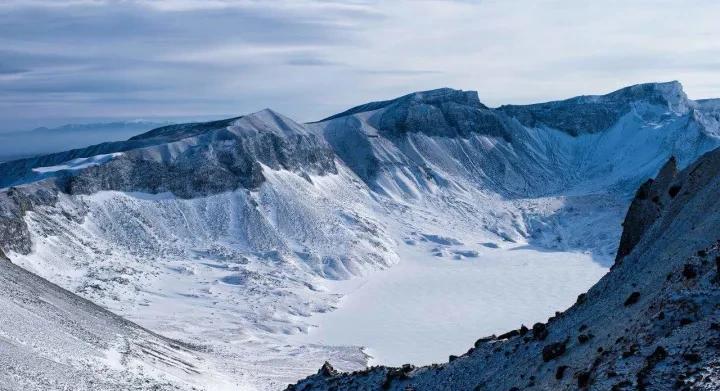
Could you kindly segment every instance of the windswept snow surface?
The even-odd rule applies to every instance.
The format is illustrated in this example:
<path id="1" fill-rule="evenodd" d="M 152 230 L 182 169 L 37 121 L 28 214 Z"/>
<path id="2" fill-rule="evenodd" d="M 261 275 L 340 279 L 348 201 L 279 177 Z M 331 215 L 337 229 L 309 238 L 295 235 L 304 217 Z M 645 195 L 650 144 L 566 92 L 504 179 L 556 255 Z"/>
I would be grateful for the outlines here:
<path id="1" fill-rule="evenodd" d="M 345 294 L 337 310 L 312 317 L 319 326 L 296 340 L 331 345 L 349 344 L 366 347 L 365 352 L 371 356 L 370 365 L 400 366 L 407 363 L 427 365 L 446 361 L 449 354 L 461 354 L 481 336 L 500 334 L 524 324 L 529 327 L 536 322 L 544 322 L 557 311 L 568 308 L 579 294 L 591 287 L 608 270 L 593 261 L 590 255 L 570 252 L 557 252 L 525 246 L 513 245 L 497 249 L 488 249 L 476 243 L 468 246 L 477 250 L 477 256 L 459 259 L 438 257 L 432 254 L 426 243 L 400 246 L 401 263 L 389 270 L 353 280 L 325 283 L 329 290 Z M 446 250 L 450 255 L 459 250 Z"/>
<path id="2" fill-rule="evenodd" d="M 60 165 L 33 168 L 32 171 L 40 174 L 53 173 L 58 171 L 73 170 L 78 170 L 102 164 L 112 159 L 122 155 L 122 153 L 115 153 L 111 154 L 103 154 L 85 158 L 77 158 Z"/>

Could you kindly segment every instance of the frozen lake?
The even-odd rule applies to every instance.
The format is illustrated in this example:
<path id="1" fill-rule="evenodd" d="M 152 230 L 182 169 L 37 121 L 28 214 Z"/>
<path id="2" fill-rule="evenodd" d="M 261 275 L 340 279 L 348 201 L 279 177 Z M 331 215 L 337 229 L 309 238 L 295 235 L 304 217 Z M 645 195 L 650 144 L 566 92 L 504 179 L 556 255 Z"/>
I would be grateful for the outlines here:
<path id="1" fill-rule="evenodd" d="M 337 310 L 328 313 L 314 315 L 312 319 L 318 327 L 310 330 L 309 334 L 295 337 L 300 342 L 363 346 L 371 358 L 370 365 L 380 364 L 397 366 L 406 363 L 420 365 L 448 361 L 448 355 L 465 353 L 478 338 L 492 334 L 498 334 L 539 321 L 545 322 L 549 316 L 572 305 L 579 294 L 586 291 L 607 272 L 607 268 L 595 262 L 589 254 L 551 251 L 522 247 L 491 249 L 479 245 L 477 257 L 460 259 L 433 256 L 427 246 L 421 243 L 417 245 L 402 244 L 400 250 L 401 262 L 389 270 L 373 273 L 369 276 L 348 281 L 334 281 L 326 284 L 329 290 L 346 294 Z"/>

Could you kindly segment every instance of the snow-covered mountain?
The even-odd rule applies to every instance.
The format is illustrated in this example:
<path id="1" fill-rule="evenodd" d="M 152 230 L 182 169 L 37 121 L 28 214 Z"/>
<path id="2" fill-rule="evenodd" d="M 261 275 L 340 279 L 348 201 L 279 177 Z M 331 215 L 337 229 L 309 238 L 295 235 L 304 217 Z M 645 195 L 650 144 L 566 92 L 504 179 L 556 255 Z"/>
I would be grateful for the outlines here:
<path id="1" fill-rule="evenodd" d="M 315 123 L 301 124 L 270 110 L 220 121 L 164 126 L 130 139 L 0 164 L 0 248 L 14 263 L 157 333 L 203 347 L 211 369 L 240 383 L 273 390 L 314 371 L 328 358 L 340 369 L 353 370 L 364 367 L 369 357 L 360 347 L 294 342 L 288 335 L 306 332 L 316 324 L 315 315 L 338 308 L 342 294 L 330 282 L 358 278 L 403 262 L 408 249 L 432 259 L 480 259 L 519 254 L 529 248 L 563 252 L 589 252 L 602 267 L 609 266 L 616 254 L 621 222 L 636 188 L 674 155 L 681 169 L 720 144 L 720 108 L 715 101 L 691 101 L 677 82 L 637 85 L 608 94 L 533 105 L 490 108 L 480 102 L 477 93 L 447 89 L 415 93 L 392 100 L 365 104 Z M 543 281 L 574 289 L 557 294 L 565 299 L 587 288 L 593 281 L 573 286 L 573 274 L 560 278 L 554 270 L 539 268 L 540 275 L 522 283 L 530 288 Z"/>
<path id="2" fill-rule="evenodd" d="M 571 308 L 531 327 L 521 326 L 504 334 L 479 339 L 466 353 L 450 357 L 449 362 L 425 367 L 404 366 L 399 368 L 375 367 L 349 374 L 340 374 L 327 363 L 314 375 L 287 389 L 294 390 L 515 390 L 526 389 L 557 390 L 591 389 L 596 390 L 715 390 L 719 388 L 718 355 L 720 324 L 718 310 L 720 271 L 720 251 L 717 234 L 720 230 L 720 206 L 718 195 L 720 184 L 720 150 L 714 150 L 678 173 L 674 159 L 670 160 L 655 179 L 647 182 L 638 190 L 626 218 L 620 254 L 611 271 L 586 293 L 582 294 Z"/>

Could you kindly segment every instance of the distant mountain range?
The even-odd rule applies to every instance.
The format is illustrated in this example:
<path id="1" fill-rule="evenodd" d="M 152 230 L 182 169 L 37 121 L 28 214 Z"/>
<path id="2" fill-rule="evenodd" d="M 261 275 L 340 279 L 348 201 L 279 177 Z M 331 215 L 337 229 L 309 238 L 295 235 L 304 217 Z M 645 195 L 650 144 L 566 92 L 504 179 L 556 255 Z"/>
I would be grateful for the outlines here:
<path id="1" fill-rule="evenodd" d="M 51 128 L 45 127 L 40 127 L 27 131 L 17 131 L 0 133 L 0 162 L 14 160 L 26 157 L 56 152 L 103 142 L 123 140 L 138 134 L 157 127 L 169 124 L 171 122 L 164 122 L 137 120 L 131 121 L 121 121 L 97 123 L 75 124 L 69 124 Z"/>

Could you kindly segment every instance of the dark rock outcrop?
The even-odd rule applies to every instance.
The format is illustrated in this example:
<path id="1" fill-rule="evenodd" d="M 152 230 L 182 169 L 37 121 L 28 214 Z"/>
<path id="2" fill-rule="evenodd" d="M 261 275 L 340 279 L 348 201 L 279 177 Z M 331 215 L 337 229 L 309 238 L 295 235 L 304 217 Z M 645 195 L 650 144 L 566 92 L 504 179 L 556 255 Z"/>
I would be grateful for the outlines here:
<path id="1" fill-rule="evenodd" d="M 564 354 L 566 350 L 566 342 L 555 342 L 544 347 L 542 351 L 542 355 L 543 361 L 547 362 L 552 360 Z"/>
<path id="2" fill-rule="evenodd" d="M 248 116 L 205 123 L 172 125 L 156 129 L 123 142 L 106 143 L 73 151 L 0 164 L 0 187 L 24 181 L 41 179 L 47 177 L 57 178 L 59 188 L 70 194 L 86 194 L 104 190 L 135 191 L 152 193 L 171 192 L 180 197 L 187 198 L 214 194 L 239 188 L 254 189 L 263 184 L 262 165 L 275 169 L 322 175 L 337 172 L 334 153 L 323 139 L 307 131 L 305 127 L 270 110 L 265 110 Z M 116 154 L 109 161 L 76 170 L 61 170 L 37 171 L 37 167 L 53 167 L 73 160 L 108 154 Z"/>
<path id="3" fill-rule="evenodd" d="M 673 181 L 677 174 L 677 164 L 676 160 L 673 156 L 662 168 L 656 179 L 650 179 L 639 188 L 630 206 L 623 225 L 623 231 L 617 253 L 616 258 L 616 263 L 621 261 L 623 257 L 630 253 L 642 237 L 645 232 L 658 218 L 670 199 L 674 198 L 669 191 L 672 186 Z"/>

